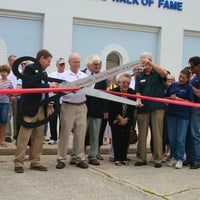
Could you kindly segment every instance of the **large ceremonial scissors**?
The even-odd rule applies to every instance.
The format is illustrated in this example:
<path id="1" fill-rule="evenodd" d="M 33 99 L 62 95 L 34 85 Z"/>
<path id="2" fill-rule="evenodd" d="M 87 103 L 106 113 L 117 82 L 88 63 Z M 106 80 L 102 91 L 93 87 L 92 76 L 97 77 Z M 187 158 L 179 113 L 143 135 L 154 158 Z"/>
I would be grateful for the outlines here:
<path id="1" fill-rule="evenodd" d="M 96 83 L 114 76 L 125 71 L 128 71 L 142 65 L 140 61 L 134 61 L 127 64 L 116 67 L 85 78 L 83 78 L 73 82 L 68 82 L 64 80 L 48 77 L 43 75 L 43 70 L 39 61 L 32 57 L 26 56 L 18 58 L 14 63 L 13 68 L 13 73 L 19 78 L 23 80 L 41 80 L 51 82 L 56 82 L 60 83 L 59 86 L 61 88 L 79 88 L 81 89 L 74 91 L 76 92 L 83 93 L 87 95 L 109 100 L 113 101 L 122 102 L 126 104 L 135 105 L 137 104 L 133 101 L 129 99 L 123 98 L 122 97 L 110 94 L 88 87 L 95 83 Z M 36 102 L 32 105 L 22 109 L 24 110 L 20 112 L 20 117 L 19 115 L 20 122 L 22 125 L 28 128 L 36 127 L 46 123 L 49 121 L 53 120 L 57 115 L 59 108 L 59 103 L 60 97 L 66 94 L 66 92 L 60 92 L 62 93 L 57 93 L 53 96 L 47 98 L 38 102 Z M 55 106 L 55 110 L 53 114 L 40 121 L 35 122 L 33 123 L 29 123 L 25 121 L 24 122 L 23 116 L 24 112 L 29 111 L 33 109 L 38 107 L 43 106 L 54 101 Z M 26 76 L 22 74 L 19 70 L 20 63 L 27 60 L 33 62 L 35 67 L 36 73 L 35 75 Z"/>

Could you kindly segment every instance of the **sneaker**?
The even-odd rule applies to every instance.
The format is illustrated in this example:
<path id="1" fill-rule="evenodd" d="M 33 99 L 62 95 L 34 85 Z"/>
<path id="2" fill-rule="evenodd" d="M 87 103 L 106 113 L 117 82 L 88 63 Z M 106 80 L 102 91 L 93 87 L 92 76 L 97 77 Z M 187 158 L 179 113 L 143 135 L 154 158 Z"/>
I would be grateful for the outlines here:
<path id="1" fill-rule="evenodd" d="M 44 136 L 44 141 L 49 141 L 49 140 L 48 136 Z"/>
<path id="2" fill-rule="evenodd" d="M 168 162 L 167 166 L 170 167 L 174 167 L 176 165 L 177 161 L 177 160 L 173 158 Z"/>
<path id="3" fill-rule="evenodd" d="M 179 160 L 178 160 L 175 166 L 176 169 L 181 169 L 183 165 L 183 161 Z"/>
<path id="4" fill-rule="evenodd" d="M 49 140 L 49 143 L 47 143 L 51 145 L 56 144 L 56 141 L 54 140 Z"/>

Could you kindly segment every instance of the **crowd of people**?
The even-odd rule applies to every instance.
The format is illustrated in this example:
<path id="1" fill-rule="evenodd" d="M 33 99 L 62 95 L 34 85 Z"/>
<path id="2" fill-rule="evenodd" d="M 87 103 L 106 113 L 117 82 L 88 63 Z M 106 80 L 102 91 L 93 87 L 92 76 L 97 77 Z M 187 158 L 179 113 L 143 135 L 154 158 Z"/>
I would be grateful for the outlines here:
<path id="1" fill-rule="evenodd" d="M 70 134 L 73 134 L 73 150 L 69 163 L 80 168 L 87 169 L 90 165 L 100 165 L 100 160 L 104 160 L 100 153 L 100 148 L 103 143 L 104 135 L 109 138 L 111 145 L 109 160 L 117 166 L 125 165 L 129 165 L 127 154 L 129 146 L 129 136 L 131 127 L 137 130 L 138 138 L 136 167 L 147 165 L 147 136 L 150 129 L 151 136 L 151 144 L 150 142 L 152 156 L 151 160 L 154 164 L 154 168 L 160 168 L 164 162 L 168 161 L 167 166 L 179 169 L 189 164 L 191 169 L 200 169 L 200 121 L 199 123 L 200 108 L 193 105 L 186 105 L 176 103 L 183 102 L 200 103 L 200 57 L 196 56 L 189 58 L 188 62 L 190 66 L 181 70 L 177 82 L 171 73 L 153 62 L 152 54 L 146 51 L 140 55 L 141 65 L 133 69 L 133 76 L 128 72 L 117 74 L 115 83 L 113 83 L 113 77 L 93 84 L 89 87 L 102 90 L 110 90 L 119 94 L 122 93 L 122 97 L 130 99 L 136 102 L 135 106 L 120 102 L 116 102 L 86 95 L 80 92 L 69 92 L 61 96 L 58 105 L 53 101 L 47 103 L 41 106 L 31 106 L 36 103 L 49 98 L 55 95 L 55 93 L 17 94 L 10 95 L 4 94 L 0 94 L 0 146 L 6 148 L 9 141 L 16 140 L 16 151 L 14 161 L 14 171 L 17 173 L 23 173 L 25 156 L 27 145 L 30 145 L 30 170 L 47 171 L 47 167 L 41 164 L 41 156 L 43 149 L 43 139 L 47 140 L 46 135 L 48 123 L 30 127 L 26 125 L 40 121 L 51 115 L 57 110 L 56 117 L 49 122 L 50 134 L 49 144 L 53 145 L 57 144 L 57 160 L 56 169 L 63 169 L 66 164 Z M 66 63 L 64 58 L 59 58 L 56 62 L 57 70 L 47 75 L 46 70 L 50 65 L 53 56 L 47 49 L 40 49 L 36 56 L 36 60 L 40 63 L 43 75 L 53 78 L 60 79 L 63 81 L 72 82 L 100 73 L 102 66 L 101 58 L 97 55 L 90 55 L 86 60 L 86 68 L 82 71 L 80 70 L 81 62 L 81 58 L 79 54 L 75 53 L 69 54 L 68 63 L 69 67 L 66 71 Z M 0 89 L 25 88 L 58 88 L 60 82 L 35 79 L 20 79 L 15 76 L 12 71 L 13 64 L 17 58 L 14 54 L 8 57 L 8 64 L 0 65 Z M 28 61 L 21 62 L 21 72 L 25 76 L 33 76 L 38 74 L 38 67 L 36 63 Z M 152 100 L 143 99 L 144 96 L 169 99 L 173 102 L 166 103 Z M 11 130 L 10 119 L 13 114 L 13 128 Z M 22 119 L 19 120 L 19 112 L 23 108 Z M 89 149 L 87 159 L 86 158 L 86 150 L 89 145 Z"/>

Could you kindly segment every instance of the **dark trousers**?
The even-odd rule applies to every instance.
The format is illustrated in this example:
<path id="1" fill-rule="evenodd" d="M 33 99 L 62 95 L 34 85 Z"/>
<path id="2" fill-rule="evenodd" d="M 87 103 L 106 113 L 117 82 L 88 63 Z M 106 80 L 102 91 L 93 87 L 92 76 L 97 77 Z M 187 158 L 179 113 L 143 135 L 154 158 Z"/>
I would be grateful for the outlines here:
<path id="1" fill-rule="evenodd" d="M 57 115 L 55 119 L 50 122 L 49 121 L 50 129 L 50 135 L 51 135 L 50 139 L 56 141 L 57 141 L 58 135 L 57 127 L 58 121 L 57 117 L 58 118 L 59 117 L 60 120 L 60 104 L 59 106 L 58 117 Z M 60 131 L 60 125 L 59 127 L 59 133 Z M 55 106 L 54 107 L 55 109 Z"/>
<path id="2" fill-rule="evenodd" d="M 112 134 L 113 150 L 114 148 L 115 161 L 122 161 L 122 162 L 126 160 L 127 154 L 128 145 L 129 141 L 129 135 L 131 124 L 129 124 L 125 126 L 121 126 L 111 125 Z"/>
<path id="3" fill-rule="evenodd" d="M 99 137 L 99 147 L 103 145 L 103 142 L 104 134 L 107 123 L 108 120 L 106 119 L 102 119 L 100 130 Z"/>

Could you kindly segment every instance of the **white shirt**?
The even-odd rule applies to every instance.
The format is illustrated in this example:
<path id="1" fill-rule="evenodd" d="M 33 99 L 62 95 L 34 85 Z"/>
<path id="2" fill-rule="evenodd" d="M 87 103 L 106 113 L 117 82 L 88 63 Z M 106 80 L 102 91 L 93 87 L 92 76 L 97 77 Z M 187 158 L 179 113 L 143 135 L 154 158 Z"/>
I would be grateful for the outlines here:
<path id="1" fill-rule="evenodd" d="M 131 82 L 129 87 L 135 90 L 135 85 L 136 79 L 133 75 L 131 78 Z"/>
<path id="2" fill-rule="evenodd" d="M 15 89 L 17 84 L 17 77 L 13 74 L 12 70 L 11 70 L 7 77 L 7 79 L 11 81 L 13 85 L 14 90 Z"/>
<path id="3" fill-rule="evenodd" d="M 72 93 L 69 93 L 61 97 L 61 101 L 71 102 L 72 103 L 76 103 L 85 102 L 86 100 L 86 96 L 85 94 L 70 92 Z M 72 82 L 80 79 L 83 78 L 87 77 L 87 76 L 84 72 L 78 71 L 78 73 L 77 74 L 73 73 L 69 68 L 66 72 L 65 70 L 64 79 L 65 81 Z"/>
<path id="4" fill-rule="evenodd" d="M 61 73 L 60 73 L 56 71 L 55 72 L 51 72 L 48 76 L 52 78 L 56 78 L 64 80 L 65 78 L 64 73 L 65 75 L 65 71 Z"/>
<path id="5" fill-rule="evenodd" d="M 52 73 L 48 74 L 48 77 L 60 79 L 64 80 L 65 78 L 64 73 L 65 75 L 65 71 L 61 73 L 57 72 L 59 71 L 53 71 L 55 72 L 50 72 Z M 55 95 L 55 93 L 51 92 L 49 94 L 50 98 L 51 97 Z M 60 102 L 61 104 L 61 101 Z"/>

